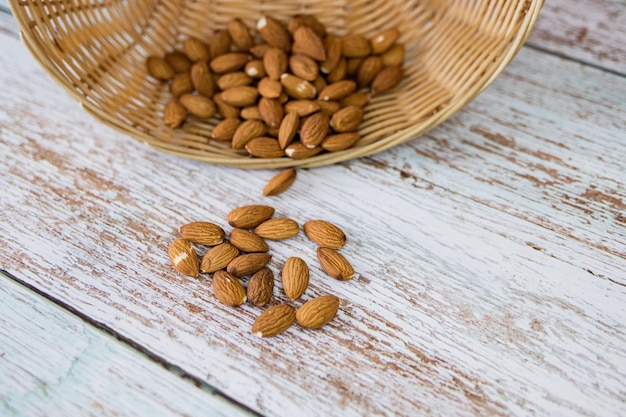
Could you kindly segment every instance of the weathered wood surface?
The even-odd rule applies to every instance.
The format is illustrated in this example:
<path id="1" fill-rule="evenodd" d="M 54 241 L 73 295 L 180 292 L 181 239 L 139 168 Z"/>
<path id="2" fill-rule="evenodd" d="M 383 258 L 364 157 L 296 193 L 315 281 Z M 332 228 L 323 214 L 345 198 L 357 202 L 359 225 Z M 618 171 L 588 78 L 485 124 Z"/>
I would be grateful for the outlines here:
<path id="1" fill-rule="evenodd" d="M 0 273 L 0 310 L 2 314 L 0 327 L 0 416 L 93 416 L 116 415 L 128 417 L 135 416 L 250 416 L 239 408 L 208 390 L 199 388 L 162 367 L 47 300 L 35 294 Z"/>
<path id="2" fill-rule="evenodd" d="M 626 217 L 624 117 L 625 78 L 525 48 L 501 77 L 468 107 L 425 137 L 373 157 L 326 168 L 302 171 L 292 189 L 277 198 L 263 199 L 260 191 L 273 172 L 215 167 L 159 154 L 92 121 L 36 66 L 20 44 L 1 33 L 0 82 L 12 89 L 0 102 L 0 237 L 1 267 L 114 331 L 266 415 L 529 415 L 624 415 L 626 411 Z M 313 245 L 302 236 L 271 245 L 275 257 L 270 266 L 276 271 L 288 256 L 302 256 L 312 268 L 312 284 L 305 297 L 331 292 L 343 299 L 340 314 L 328 327 L 316 332 L 294 327 L 276 339 L 258 340 L 249 334 L 250 325 L 261 309 L 249 307 L 233 310 L 214 302 L 208 282 L 185 278 L 170 270 L 165 251 L 180 223 L 203 218 L 227 226 L 223 216 L 235 205 L 269 201 L 282 214 L 301 221 L 324 217 L 344 227 L 350 240 L 344 251 L 360 274 L 351 282 L 341 283 L 324 276 L 315 261 Z"/>

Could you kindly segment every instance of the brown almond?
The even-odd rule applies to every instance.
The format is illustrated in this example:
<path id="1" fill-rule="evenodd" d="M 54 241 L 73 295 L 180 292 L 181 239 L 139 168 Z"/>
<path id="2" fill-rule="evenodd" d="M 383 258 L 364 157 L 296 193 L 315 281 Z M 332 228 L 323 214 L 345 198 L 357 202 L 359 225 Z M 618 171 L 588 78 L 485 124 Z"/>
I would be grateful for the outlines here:
<path id="1" fill-rule="evenodd" d="M 296 319 L 301 326 L 310 329 L 317 329 L 328 323 L 337 314 L 339 307 L 339 300 L 336 296 L 330 295 L 324 295 L 310 300 L 303 304 L 296 312 Z"/>
<path id="2" fill-rule="evenodd" d="M 253 119 L 262 120 L 262 117 L 259 111 L 259 109 L 257 105 L 252 105 L 254 106 L 248 106 L 241 109 L 240 116 L 242 119 L 247 120 Z"/>
<path id="3" fill-rule="evenodd" d="M 191 78 L 190 74 L 187 72 L 178 74 L 172 79 L 170 86 L 170 92 L 174 97 L 178 97 L 183 94 L 191 93 L 194 88 Z"/>
<path id="4" fill-rule="evenodd" d="M 381 56 L 382 61 L 384 66 L 388 67 L 389 66 L 400 66 L 403 64 L 405 57 L 405 49 L 404 45 L 400 44 L 394 44 L 385 52 Z"/>
<path id="5" fill-rule="evenodd" d="M 278 128 L 282 121 L 284 114 L 284 110 L 282 106 L 278 100 L 265 97 L 262 97 L 259 101 L 258 106 L 260 115 L 267 125 L 273 127 Z"/>
<path id="6" fill-rule="evenodd" d="M 317 91 L 315 87 L 309 82 L 301 78 L 291 74 L 285 73 L 281 75 L 280 80 L 286 94 L 296 99 L 310 99 L 315 98 Z"/>
<path id="7" fill-rule="evenodd" d="M 293 39 L 292 52 L 298 54 L 303 54 L 308 56 L 315 60 L 324 62 L 326 59 L 326 52 L 321 38 L 310 26 L 300 26 L 293 34 Z"/>
<path id="8" fill-rule="evenodd" d="M 332 72 L 342 58 L 342 43 L 341 39 L 335 36 L 328 35 L 324 40 L 324 45 L 326 53 L 326 60 L 320 64 L 320 69 L 322 73 L 328 74 Z"/>
<path id="9" fill-rule="evenodd" d="M 314 81 L 318 78 L 319 74 L 319 65 L 311 58 L 303 54 L 296 54 L 289 57 L 289 68 L 293 74 L 305 80 L 310 81 Z"/>
<path id="10" fill-rule="evenodd" d="M 165 105 L 163 112 L 163 120 L 166 125 L 171 128 L 178 128 L 183 124 L 187 117 L 187 109 L 183 105 L 176 101 L 172 100 Z"/>
<path id="11" fill-rule="evenodd" d="M 399 67 L 385 67 L 374 79 L 371 84 L 371 89 L 373 93 L 381 93 L 392 89 L 398 85 L 402 79 L 403 75 L 403 70 Z"/>
<path id="12" fill-rule="evenodd" d="M 221 141 L 231 141 L 236 131 L 242 122 L 237 118 L 226 118 L 220 122 L 216 125 L 212 132 L 212 138 Z"/>
<path id="13" fill-rule="evenodd" d="M 213 72 L 220 74 L 235 71 L 242 69 L 251 58 L 248 53 L 240 52 L 230 52 L 214 57 L 210 62 L 210 67 Z"/>
<path id="14" fill-rule="evenodd" d="M 336 279 L 342 281 L 350 280 L 355 274 L 354 269 L 348 260 L 341 254 L 334 249 L 325 247 L 318 247 L 317 254 L 318 259 L 322 268 L 327 274 Z"/>
<path id="15" fill-rule="evenodd" d="M 190 75 L 193 86 L 197 92 L 207 97 L 212 97 L 214 94 L 215 87 L 213 79 L 213 75 L 210 70 L 206 62 L 196 62 L 191 68 Z"/>
<path id="16" fill-rule="evenodd" d="M 239 250 L 234 246 L 226 242 L 213 247 L 204 254 L 201 261 L 200 270 L 205 273 L 211 273 L 225 268 L 233 259 L 239 255 Z"/>
<path id="17" fill-rule="evenodd" d="M 300 139 L 303 145 L 309 148 L 314 148 L 322 142 L 329 132 L 329 116 L 321 111 L 308 117 L 302 122 L 300 130 Z"/>
<path id="18" fill-rule="evenodd" d="M 275 127 L 267 125 L 267 136 L 268 136 L 272 138 L 277 139 L 279 127 Z"/>
<path id="19" fill-rule="evenodd" d="M 341 105 L 339 102 L 335 101 L 328 101 L 318 100 L 317 102 L 319 106 L 321 112 L 331 116 L 341 109 Z"/>
<path id="20" fill-rule="evenodd" d="M 254 233 L 266 239 L 275 240 L 282 240 L 296 236 L 299 232 L 299 227 L 296 222 L 288 218 L 276 218 L 267 220 L 255 227 Z"/>
<path id="21" fill-rule="evenodd" d="M 183 42 L 183 47 L 184 51 L 187 56 L 192 62 L 196 62 L 207 61 L 210 59 L 210 53 L 208 47 L 204 42 L 199 39 L 194 37 L 190 37 Z"/>
<path id="22" fill-rule="evenodd" d="M 362 93 L 356 92 L 340 100 L 340 105 L 343 107 L 354 105 L 364 107 L 368 104 L 370 99 L 369 94 Z"/>
<path id="23" fill-rule="evenodd" d="M 259 337 L 267 337 L 274 336 L 283 332 L 289 328 L 295 320 L 296 313 L 294 308 L 287 304 L 280 304 L 269 307 L 257 318 L 253 324 L 251 333 Z"/>
<path id="24" fill-rule="evenodd" d="M 241 86 L 232 88 L 231 88 L 222 92 L 221 95 L 222 100 L 231 105 L 240 107 L 247 106 L 255 104 L 258 96 L 258 91 L 255 87 L 249 86 Z"/>
<path id="25" fill-rule="evenodd" d="M 357 72 L 357 83 L 360 88 L 368 87 L 374 79 L 383 68 L 382 59 L 378 56 L 369 56 L 363 60 Z"/>
<path id="26" fill-rule="evenodd" d="M 319 105 L 316 101 L 310 100 L 292 100 L 287 102 L 284 106 L 286 113 L 295 113 L 301 117 L 307 116 L 316 112 L 320 109 Z"/>
<path id="27" fill-rule="evenodd" d="M 304 294 L 309 282 L 309 269 L 305 261 L 297 257 L 291 257 L 287 259 L 281 273 L 283 288 L 285 293 L 289 298 L 293 300 L 297 299 Z"/>
<path id="28" fill-rule="evenodd" d="M 233 228 L 230 233 L 229 238 L 230 243 L 241 251 L 251 253 L 265 252 L 269 251 L 269 247 L 261 237 L 247 230 L 238 228 Z"/>
<path id="29" fill-rule="evenodd" d="M 186 224 L 180 227 L 179 231 L 182 237 L 188 241 L 207 246 L 214 246 L 223 242 L 225 235 L 224 230 L 218 225 L 211 222 L 198 221 Z"/>
<path id="30" fill-rule="evenodd" d="M 191 62 L 187 56 L 183 52 L 179 51 L 173 51 L 168 53 L 164 57 L 165 61 L 173 68 L 175 72 L 180 74 L 184 73 L 188 73 L 191 67 Z"/>
<path id="31" fill-rule="evenodd" d="M 281 123 L 279 128 L 278 135 L 279 146 L 284 149 L 291 143 L 295 136 L 299 127 L 300 119 L 296 112 L 290 112 L 285 115 Z"/>
<path id="32" fill-rule="evenodd" d="M 295 15 L 289 20 L 288 24 L 288 28 L 289 32 L 293 34 L 300 26 L 307 26 L 314 30 L 317 35 L 321 38 L 327 35 L 325 26 L 313 15 Z"/>
<path id="33" fill-rule="evenodd" d="M 364 36 L 356 34 L 351 35 L 347 35 L 342 38 L 342 50 L 343 56 L 348 57 L 346 58 L 364 57 L 368 56 L 371 52 L 371 48 L 370 43 Z"/>
<path id="34" fill-rule="evenodd" d="M 240 109 L 225 102 L 221 97 L 221 93 L 213 95 L 213 100 L 215 103 L 219 114 L 224 118 L 238 118 L 240 115 Z"/>
<path id="35" fill-rule="evenodd" d="M 327 82 L 332 84 L 345 79 L 347 75 L 347 61 L 345 58 L 341 58 L 337 65 L 335 67 L 327 76 Z"/>
<path id="36" fill-rule="evenodd" d="M 182 94 L 179 99 L 180 103 L 193 115 L 200 118 L 209 118 L 214 115 L 216 111 L 216 107 L 212 100 L 209 98 L 199 94 Z"/>
<path id="37" fill-rule="evenodd" d="M 147 58 L 146 65 L 147 71 L 149 75 L 158 80 L 163 81 L 170 80 L 175 77 L 175 72 L 173 68 L 168 64 L 166 60 L 160 57 L 151 56 Z"/>
<path id="38" fill-rule="evenodd" d="M 271 48 L 273 47 L 265 43 L 261 43 L 259 44 L 255 44 L 251 49 L 250 47 L 250 52 L 254 57 L 258 59 L 262 59 L 267 51 Z"/>
<path id="39" fill-rule="evenodd" d="M 226 305 L 234 307 L 244 304 L 247 299 L 246 292 L 245 290 L 237 278 L 228 272 L 222 270 L 218 270 L 213 274 L 212 283 L 214 294 L 219 301 Z"/>
<path id="40" fill-rule="evenodd" d="M 349 132 L 347 133 L 343 133 L 332 135 L 328 135 L 321 144 L 320 146 L 324 149 L 331 152 L 335 152 L 351 148 L 353 146 L 359 141 L 361 137 L 359 133 L 355 132 Z"/>
<path id="41" fill-rule="evenodd" d="M 398 39 L 400 32 L 395 28 L 391 28 L 377 33 L 370 39 L 371 51 L 374 54 L 381 54 L 387 51 L 394 43 Z"/>
<path id="42" fill-rule="evenodd" d="M 244 68 L 244 72 L 250 77 L 254 79 L 260 79 L 265 78 L 266 74 L 263 62 L 261 59 L 253 59 L 246 64 Z"/>
<path id="43" fill-rule="evenodd" d="M 245 148 L 251 156 L 262 158 L 279 158 L 284 156 L 284 152 L 280 147 L 277 140 L 273 138 L 269 137 L 258 137 L 249 141 L 245 146 Z"/>
<path id="44" fill-rule="evenodd" d="M 330 84 L 319 93 L 319 99 L 325 101 L 334 101 L 342 99 L 348 96 L 353 93 L 356 89 L 357 85 L 353 80 L 343 80 Z"/>
<path id="45" fill-rule="evenodd" d="M 273 207 L 265 205 L 247 205 L 245 206 L 237 207 L 229 212 L 227 216 L 227 221 L 231 226 L 239 228 L 253 228 L 268 220 L 274 214 L 275 210 Z"/>
<path id="46" fill-rule="evenodd" d="M 251 140 L 255 138 L 261 137 L 266 134 L 266 126 L 261 120 L 251 119 L 243 122 L 234 133 L 232 141 L 232 149 L 244 149 L 246 144 Z"/>
<path id="47" fill-rule="evenodd" d="M 268 16 L 264 16 L 259 19 L 256 27 L 259 34 L 267 44 L 285 51 L 289 51 L 291 47 L 291 37 L 285 26 L 280 21 Z"/>
<path id="48" fill-rule="evenodd" d="M 245 72 L 241 71 L 232 72 L 221 75 L 218 79 L 217 82 L 218 87 L 222 90 L 226 90 L 232 88 L 242 86 L 246 86 L 252 84 L 253 79 L 246 74 Z"/>
<path id="49" fill-rule="evenodd" d="M 263 196 L 272 196 L 277 195 L 283 192 L 287 189 L 292 185 L 296 178 L 296 170 L 293 168 L 290 168 L 283 170 L 271 178 L 266 185 L 263 190 Z"/>
<path id="50" fill-rule="evenodd" d="M 181 238 L 176 238 L 170 245 L 168 251 L 169 260 L 175 269 L 182 274 L 193 277 L 198 276 L 199 272 L 198 257 L 192 245 L 188 240 Z"/>
<path id="51" fill-rule="evenodd" d="M 248 51 L 254 44 L 252 37 L 248 28 L 240 19 L 234 19 L 229 22 L 227 27 L 233 44 L 239 49 L 243 51 Z"/>
<path id="52" fill-rule="evenodd" d="M 364 59 L 365 58 L 351 58 L 346 60 L 346 64 L 345 75 L 351 77 L 355 76 L 357 74 L 358 70 Z"/>
<path id="53" fill-rule="evenodd" d="M 292 159 L 305 159 L 316 155 L 323 150 L 320 146 L 318 146 L 311 148 L 306 147 L 305 145 L 298 141 L 290 144 L 285 149 L 285 155 Z"/>
<path id="54" fill-rule="evenodd" d="M 286 53 L 282 49 L 278 48 L 270 48 L 265 54 L 263 58 L 263 63 L 265 71 L 268 77 L 274 80 L 279 80 L 282 74 L 286 72 L 288 65 L 288 59 Z"/>
<path id="55" fill-rule="evenodd" d="M 260 80 L 257 86 L 260 95 L 267 98 L 274 99 L 279 98 L 283 90 L 282 84 L 277 80 L 266 77 Z"/>
<path id="56" fill-rule="evenodd" d="M 250 303 L 259 306 L 264 306 L 269 302 L 273 294 L 274 282 L 274 274 L 269 268 L 265 267 L 253 274 L 253 275 L 248 282 L 247 289 L 247 298 Z"/>
<path id="57" fill-rule="evenodd" d="M 328 84 L 325 78 L 320 75 L 313 81 L 313 84 L 318 92 L 323 90 Z"/>
<path id="58" fill-rule="evenodd" d="M 330 126 L 336 133 L 352 132 L 357 130 L 363 119 L 364 111 L 363 107 L 351 105 L 343 108 L 334 113 L 330 121 Z"/>
<path id="59" fill-rule="evenodd" d="M 327 221 L 321 220 L 310 220 L 304 223 L 303 228 L 306 235 L 314 242 L 321 246 L 338 249 L 344 246 L 346 242 L 346 237 L 343 231 L 335 225 Z"/>
<path id="60" fill-rule="evenodd" d="M 209 38 L 208 45 L 210 54 L 212 58 L 225 54 L 230 51 L 232 43 L 231 38 L 227 30 L 218 30 Z"/>
<path id="61" fill-rule="evenodd" d="M 234 258 L 226 267 L 227 272 L 237 277 L 240 277 L 253 274 L 266 266 L 273 256 L 265 253 L 247 253 L 249 254 L 240 255 Z"/>

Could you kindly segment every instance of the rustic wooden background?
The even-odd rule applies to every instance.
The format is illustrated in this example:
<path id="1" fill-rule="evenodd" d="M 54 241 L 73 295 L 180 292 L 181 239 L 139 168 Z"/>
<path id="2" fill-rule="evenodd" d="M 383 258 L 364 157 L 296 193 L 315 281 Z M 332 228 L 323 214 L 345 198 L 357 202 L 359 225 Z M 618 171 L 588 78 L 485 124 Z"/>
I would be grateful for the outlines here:
<path id="1" fill-rule="evenodd" d="M 499 415 L 626 416 L 626 3 L 620 0 L 548 0 L 530 39 L 504 73 L 479 97 L 443 125 L 409 143 L 370 157 L 322 168 L 299 171 L 296 183 L 280 197 L 264 198 L 260 192 L 274 170 L 249 171 L 208 165 L 158 153 L 92 120 L 45 74 L 18 40 L 18 30 L 3 0 L 0 10 L 0 269 L 0 415 L 236 416 Z M 340 224 L 350 239 L 343 252 L 353 263 L 358 275 L 351 282 L 337 282 L 324 275 L 316 261 L 312 244 L 303 236 L 270 244 L 274 257 L 270 265 L 276 272 L 288 256 L 300 256 L 310 264 L 312 279 L 304 299 L 331 292 L 342 298 L 339 315 L 324 329 L 310 332 L 295 326 L 276 338 L 258 339 L 250 334 L 250 326 L 261 309 L 250 306 L 228 309 L 214 300 L 208 281 L 183 277 L 171 269 L 165 252 L 179 225 L 192 220 L 211 220 L 228 228 L 224 217 L 231 207 L 264 202 L 300 222 L 319 217 Z M 277 287 L 275 302 L 283 298 Z"/>

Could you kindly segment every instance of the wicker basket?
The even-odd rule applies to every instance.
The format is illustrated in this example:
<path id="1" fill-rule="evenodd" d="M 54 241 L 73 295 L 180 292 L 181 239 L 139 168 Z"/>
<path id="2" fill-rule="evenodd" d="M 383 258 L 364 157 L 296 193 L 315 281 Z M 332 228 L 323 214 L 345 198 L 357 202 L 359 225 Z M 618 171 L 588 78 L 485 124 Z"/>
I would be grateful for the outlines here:
<path id="1" fill-rule="evenodd" d="M 511 60 L 526 39 L 538 16 L 543 0 L 357 0 L 338 1 L 310 0 L 300 1 L 279 0 L 268 2 L 199 0 L 191 1 L 116 0 L 82 1 L 57 0 L 53 2 L 9 0 L 12 11 L 19 24 L 24 42 L 41 65 L 96 119 L 161 151 L 212 163 L 254 168 L 298 166 L 309 167 L 324 165 L 375 153 L 417 137 L 445 120 L 484 90 Z M 363 137 L 355 147 L 343 151 L 321 154 L 304 160 L 252 158 L 230 148 L 226 143 L 207 140 L 217 121 L 186 123 L 183 129 L 175 130 L 164 127 L 161 110 L 169 98 L 168 88 L 146 75 L 145 62 L 147 56 L 180 48 L 182 40 L 190 36 L 206 39 L 214 29 L 225 27 L 230 18 L 239 17 L 250 27 L 265 13 L 286 22 L 294 14 L 313 14 L 334 34 L 358 33 L 370 36 L 377 31 L 392 27 L 398 28 L 407 51 L 404 67 L 406 75 L 401 84 L 393 90 L 374 97 L 368 106 L 360 131 Z"/>

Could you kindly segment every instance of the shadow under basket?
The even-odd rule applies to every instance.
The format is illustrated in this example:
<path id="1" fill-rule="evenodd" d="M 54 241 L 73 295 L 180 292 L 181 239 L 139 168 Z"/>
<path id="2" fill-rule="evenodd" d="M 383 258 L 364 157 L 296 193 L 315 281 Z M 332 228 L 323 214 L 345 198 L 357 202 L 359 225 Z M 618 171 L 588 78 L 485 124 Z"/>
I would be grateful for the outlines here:
<path id="1" fill-rule="evenodd" d="M 86 111 L 98 120 L 160 151 L 205 162 L 250 168 L 264 168 L 298 166 L 307 167 L 321 166 L 373 154 L 415 138 L 444 121 L 484 90 L 509 63 L 527 38 L 538 16 L 544 0 L 360 0 L 326 1 L 322 0 L 257 2 L 248 0 L 223 1 L 207 0 L 186 1 L 118 0 L 41 2 L 37 1 L 8 0 L 20 28 L 23 41 L 43 68 L 79 102 Z M 404 78 L 398 87 L 372 97 L 359 130 L 363 138 L 351 149 L 320 154 L 306 159 L 277 158 L 273 159 L 253 158 L 244 152 L 231 149 L 230 144 L 209 139 L 218 119 L 188 121 L 181 129 L 170 129 L 162 121 L 162 108 L 171 97 L 168 87 L 147 75 L 145 61 L 148 55 L 161 55 L 181 47 L 183 41 L 191 36 L 206 40 L 214 30 L 224 28 L 231 19 L 240 18 L 252 31 L 261 15 L 269 15 L 285 23 L 295 14 L 313 14 L 333 35 L 360 34 L 369 37 L 383 29 L 396 28 L 401 32 L 398 42 L 405 45 Z"/>

